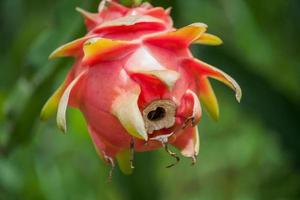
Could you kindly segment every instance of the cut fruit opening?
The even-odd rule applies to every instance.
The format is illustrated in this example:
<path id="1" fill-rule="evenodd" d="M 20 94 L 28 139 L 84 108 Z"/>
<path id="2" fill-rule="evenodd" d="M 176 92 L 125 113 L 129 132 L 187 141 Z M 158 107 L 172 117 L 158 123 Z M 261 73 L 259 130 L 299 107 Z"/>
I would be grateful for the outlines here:
<path id="1" fill-rule="evenodd" d="M 149 112 L 147 116 L 148 119 L 152 121 L 156 121 L 160 120 L 166 116 L 166 112 L 164 108 L 160 107 L 158 107 L 154 110 Z"/>
<path id="2" fill-rule="evenodd" d="M 175 122 L 176 106 L 174 102 L 166 99 L 162 100 L 155 100 L 150 103 L 143 111 L 143 118 L 148 135 L 153 133 L 153 131 L 159 130 L 165 128 L 169 128 L 173 126 Z"/>

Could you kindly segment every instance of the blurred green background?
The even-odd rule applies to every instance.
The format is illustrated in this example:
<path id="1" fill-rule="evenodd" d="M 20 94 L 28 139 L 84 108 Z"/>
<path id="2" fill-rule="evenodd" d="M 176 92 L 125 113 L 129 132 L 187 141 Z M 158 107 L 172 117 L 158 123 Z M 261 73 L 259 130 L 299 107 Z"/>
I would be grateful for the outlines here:
<path id="1" fill-rule="evenodd" d="M 200 155 L 196 166 L 190 167 L 190 160 L 184 159 L 175 167 L 168 170 L 164 167 L 173 161 L 163 150 L 136 154 L 135 163 L 136 168 L 132 176 L 124 176 L 116 169 L 112 182 L 108 182 L 109 168 L 98 158 L 87 132 L 84 120 L 80 112 L 73 109 L 68 110 L 68 135 L 60 134 L 53 119 L 45 124 L 39 121 L 38 116 L 42 105 L 62 80 L 72 63 L 72 59 L 60 59 L 56 61 L 48 61 L 47 57 L 55 48 L 84 34 L 84 22 L 74 9 L 77 5 L 91 11 L 96 11 L 99 0 L 0 0 L 0 34 L 1 38 L 0 61 L 0 199 L 37 199 L 54 200 L 67 199 L 90 200 L 94 199 L 123 200 L 145 200 L 152 199 L 175 200 L 250 200 L 254 199 L 271 200 L 286 200 L 300 199 L 300 36 L 300 0 L 294 0 L 167 0 L 152 0 L 153 4 L 173 8 L 172 13 L 176 28 L 195 22 L 203 22 L 209 24 L 209 31 L 221 37 L 225 44 L 219 47 L 198 46 L 192 47 L 195 56 L 223 70 L 234 77 L 240 83 L 244 94 L 241 104 L 236 103 L 233 93 L 220 83 L 213 82 L 219 100 L 221 115 L 219 122 L 215 122 L 205 113 L 199 126 L 201 141 Z"/>

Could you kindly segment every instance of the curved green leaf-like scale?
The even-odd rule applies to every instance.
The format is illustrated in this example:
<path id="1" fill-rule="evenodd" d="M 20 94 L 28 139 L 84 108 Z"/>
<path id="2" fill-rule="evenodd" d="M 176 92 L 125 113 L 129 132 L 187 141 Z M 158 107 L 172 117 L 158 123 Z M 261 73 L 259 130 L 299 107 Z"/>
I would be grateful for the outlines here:
<path id="1" fill-rule="evenodd" d="M 220 45 L 224 42 L 220 39 L 220 38 L 214 35 L 207 33 L 205 33 L 201 35 L 198 39 L 193 42 L 196 44 L 211 45 L 213 46 Z"/>
<path id="2" fill-rule="evenodd" d="M 198 94 L 200 100 L 206 109 L 209 114 L 213 119 L 217 121 L 219 118 L 219 107 L 217 99 L 213 89 L 207 77 L 204 76 L 199 78 L 195 81 L 197 82 Z"/>
<path id="3" fill-rule="evenodd" d="M 132 166 L 131 165 L 131 153 L 130 149 L 126 149 L 121 151 L 116 155 L 116 157 L 119 167 L 124 174 L 128 175 L 132 174 L 133 170 Z"/>
<path id="4" fill-rule="evenodd" d="M 69 99 L 71 92 L 74 87 L 80 80 L 83 77 L 87 74 L 87 70 L 86 70 L 82 72 L 68 85 L 60 99 L 58 106 L 57 117 L 56 119 L 58 128 L 65 133 L 66 133 L 67 129 L 66 122 L 66 112 L 69 101 Z"/>
<path id="5" fill-rule="evenodd" d="M 44 105 L 41 111 L 40 115 L 40 119 L 44 121 L 47 120 L 54 115 L 57 111 L 58 106 L 60 99 L 64 92 L 65 88 L 65 82 L 59 86 L 59 87 L 47 101 Z"/>

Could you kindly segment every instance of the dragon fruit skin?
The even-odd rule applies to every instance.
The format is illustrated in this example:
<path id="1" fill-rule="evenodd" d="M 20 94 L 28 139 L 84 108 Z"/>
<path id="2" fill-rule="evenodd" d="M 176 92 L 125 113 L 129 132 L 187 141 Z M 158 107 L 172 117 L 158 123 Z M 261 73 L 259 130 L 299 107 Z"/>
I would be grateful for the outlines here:
<path id="1" fill-rule="evenodd" d="M 195 159 L 199 150 L 199 139 L 197 126 L 202 114 L 200 102 L 204 105 L 210 115 L 216 120 L 220 114 L 216 98 L 208 79 L 210 77 L 223 82 L 235 91 L 237 100 L 240 101 L 241 93 L 239 85 L 227 74 L 201 61 L 194 58 L 189 50 L 191 44 L 219 45 L 223 42 L 216 36 L 206 33 L 207 25 L 199 22 L 176 30 L 172 24 L 172 20 L 169 15 L 170 9 L 165 10 L 160 7 L 153 7 L 147 2 L 137 7 L 129 8 L 123 6 L 114 1 L 102 1 L 99 6 L 98 13 L 91 13 L 78 8 L 77 10 L 83 15 L 88 30 L 88 34 L 55 50 L 49 57 L 53 58 L 71 56 L 75 57 L 75 62 L 63 83 L 46 103 L 41 112 L 41 119 L 47 119 L 57 112 L 57 124 L 62 131 L 66 132 L 66 121 L 65 117 L 67 105 L 80 109 L 86 120 L 90 134 L 100 157 L 113 163 L 116 158 L 123 173 L 131 173 L 131 151 L 150 151 L 170 144 L 179 149 L 182 155 Z"/>

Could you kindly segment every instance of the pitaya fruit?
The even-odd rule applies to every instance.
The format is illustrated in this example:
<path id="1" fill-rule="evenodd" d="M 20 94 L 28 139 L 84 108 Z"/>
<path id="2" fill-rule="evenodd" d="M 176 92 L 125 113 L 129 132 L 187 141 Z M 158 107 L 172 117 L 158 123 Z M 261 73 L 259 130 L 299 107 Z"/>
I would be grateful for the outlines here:
<path id="1" fill-rule="evenodd" d="M 168 144 L 178 148 L 183 156 L 192 158 L 194 164 L 199 151 L 199 139 L 197 125 L 200 120 L 202 113 L 200 102 L 204 105 L 210 115 L 216 120 L 219 116 L 219 110 L 217 100 L 208 78 L 213 78 L 223 82 L 236 92 L 236 98 L 239 102 L 241 98 L 241 90 L 238 84 L 228 75 L 220 70 L 193 57 L 189 49 L 190 44 L 220 45 L 222 41 L 216 36 L 206 33 L 207 25 L 200 23 L 195 23 L 179 29 L 174 28 L 169 14 L 171 10 L 158 7 L 154 7 L 148 3 L 144 3 L 137 7 L 127 8 L 114 1 L 103 0 L 99 6 L 98 13 L 90 13 L 80 8 L 76 8 L 84 17 L 88 32 L 85 36 L 62 46 L 55 50 L 49 57 L 53 58 L 71 56 L 75 57 L 75 63 L 69 72 L 64 82 L 42 108 L 41 119 L 47 119 L 57 112 L 57 124 L 62 131 L 66 133 L 66 110 L 68 106 L 80 109 L 84 116 L 88 125 L 88 129 L 100 157 L 113 166 L 116 159 L 121 170 L 126 174 L 130 174 L 132 170 L 133 151 L 149 151 L 164 147 L 168 153 L 179 161 L 179 157 L 168 148 Z"/>

